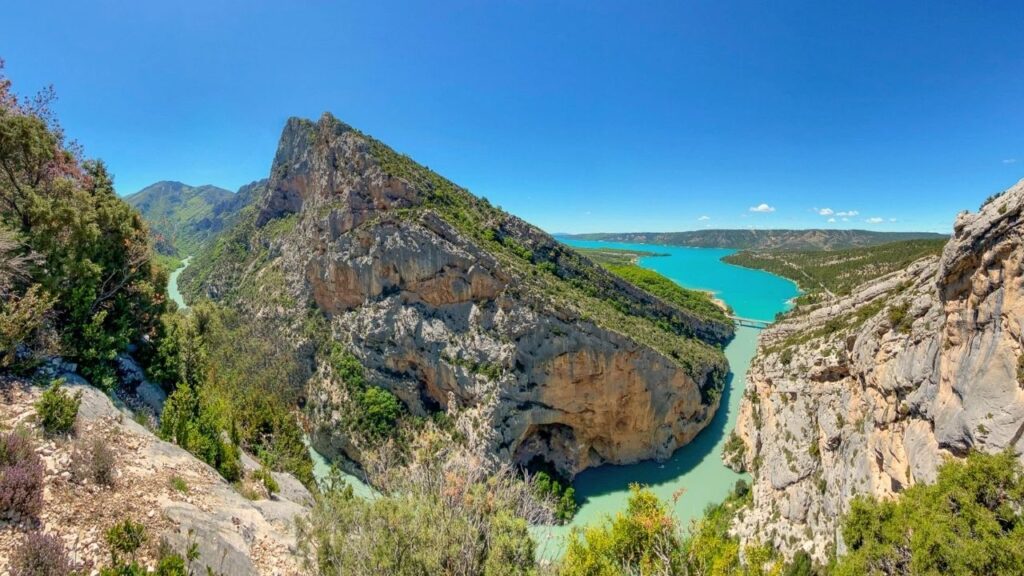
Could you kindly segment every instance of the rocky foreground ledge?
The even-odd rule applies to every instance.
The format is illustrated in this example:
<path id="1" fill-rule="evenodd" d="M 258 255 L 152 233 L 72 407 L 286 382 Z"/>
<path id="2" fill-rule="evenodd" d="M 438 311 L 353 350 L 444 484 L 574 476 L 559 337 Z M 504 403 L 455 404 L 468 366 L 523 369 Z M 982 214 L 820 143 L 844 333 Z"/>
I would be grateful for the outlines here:
<path id="1" fill-rule="evenodd" d="M 149 536 L 138 560 L 144 565 L 153 565 L 161 539 L 181 554 L 193 541 L 198 547 L 199 557 L 191 564 L 195 573 L 206 573 L 207 566 L 217 574 L 302 574 L 295 553 L 294 518 L 306 514 L 312 502 L 311 494 L 292 475 L 272 473 L 281 490 L 271 498 L 256 494 L 253 501 L 241 494 L 212 468 L 174 444 L 163 441 L 136 420 L 127 408 L 119 409 L 103 392 L 84 383 L 74 374 L 65 374 L 69 391 L 83 393 L 74 437 L 49 437 L 43 434 L 36 423 L 34 404 L 44 389 L 23 379 L 0 377 L 0 430 L 10 430 L 22 426 L 30 431 L 45 466 L 43 511 L 38 518 L 0 522 L 0 574 L 8 574 L 11 555 L 27 532 L 37 530 L 60 536 L 75 562 L 94 567 L 108 565 L 110 557 L 103 533 L 114 524 L 128 518 L 144 525 Z M 113 486 L 105 487 L 72 477 L 72 454 L 77 443 L 89 442 L 101 437 L 113 451 L 115 467 Z M 259 467 L 251 458 L 242 458 L 245 467 Z"/>

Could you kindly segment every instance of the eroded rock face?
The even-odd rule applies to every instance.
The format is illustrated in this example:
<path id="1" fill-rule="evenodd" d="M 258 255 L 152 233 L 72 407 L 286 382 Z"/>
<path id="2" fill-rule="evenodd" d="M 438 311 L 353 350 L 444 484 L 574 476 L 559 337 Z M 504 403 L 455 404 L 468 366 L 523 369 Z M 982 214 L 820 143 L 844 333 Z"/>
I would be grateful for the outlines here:
<path id="1" fill-rule="evenodd" d="M 267 196 L 262 200 L 257 225 L 274 226 L 287 221 L 295 228 L 269 247 L 273 267 L 280 272 L 298 311 L 313 307 L 328 314 L 335 339 L 349 345 L 370 373 L 370 381 L 394 392 L 415 415 L 451 407 L 474 410 L 490 426 L 489 451 L 499 459 L 526 464 L 539 457 L 569 477 L 590 466 L 667 457 L 709 423 L 719 401 L 711 390 L 720 385 L 727 369 L 724 359 L 686 365 L 608 326 L 602 326 L 569 307 L 557 306 L 529 278 L 544 271 L 517 269 L 424 203 L 431 190 L 385 173 L 365 136 L 327 115 L 318 122 L 289 120 L 277 154 Z M 338 433 L 340 389 L 325 380 L 315 380 L 308 392 L 314 445 L 328 456 L 359 460 L 358 448 Z M 643 307 L 651 314 L 674 315 L 694 337 L 718 344 L 731 337 L 730 327 L 702 322 L 606 274 L 621 295 L 622 305 Z M 551 237 L 517 219 L 508 217 L 493 225 L 535 253 L 565 251 Z"/>
<path id="2" fill-rule="evenodd" d="M 1022 352 L 1021 324 L 1024 320 L 1022 217 L 1024 180 L 974 214 L 962 213 L 941 258 L 928 258 L 808 314 L 788 318 L 761 334 L 758 354 L 748 372 L 747 389 L 736 430 L 746 447 L 742 463 L 754 476 L 754 506 L 734 526 L 743 539 L 767 539 L 790 555 L 802 547 L 822 561 L 833 542 L 843 551 L 838 522 L 857 494 L 889 498 L 917 482 L 932 482 L 944 459 L 964 456 L 971 449 L 993 453 L 1009 448 L 1024 452 L 1024 389 L 1016 371 Z M 804 342 L 785 341 L 798 333 L 813 336 Z"/>

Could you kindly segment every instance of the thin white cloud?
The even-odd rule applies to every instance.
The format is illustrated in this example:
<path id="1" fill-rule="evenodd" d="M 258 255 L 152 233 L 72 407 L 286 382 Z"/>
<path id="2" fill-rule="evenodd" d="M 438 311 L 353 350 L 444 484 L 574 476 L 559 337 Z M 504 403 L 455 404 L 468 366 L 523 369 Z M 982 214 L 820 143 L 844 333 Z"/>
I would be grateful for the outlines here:
<path id="1" fill-rule="evenodd" d="M 706 215 L 703 215 L 698 218 L 698 221 L 707 221 L 711 219 L 710 217 Z"/>
<path id="2" fill-rule="evenodd" d="M 1010 158 L 1006 159 L 1003 159 L 1002 162 L 1004 164 L 1013 164 L 1018 162 L 1018 159 L 1014 158 Z"/>
<path id="3" fill-rule="evenodd" d="M 829 223 L 835 223 L 836 221 L 837 220 L 833 217 L 829 217 L 827 221 Z"/>
<path id="4" fill-rule="evenodd" d="M 844 222 L 848 222 L 849 220 L 850 219 L 846 217 L 842 217 L 841 220 Z"/>
<path id="5" fill-rule="evenodd" d="M 897 219 L 895 218 L 889 218 L 889 222 L 897 222 Z"/>
<path id="6" fill-rule="evenodd" d="M 884 222 L 884 219 L 880 217 L 873 217 L 865 219 L 865 222 L 871 224 L 878 224 Z"/>
<path id="7" fill-rule="evenodd" d="M 823 208 L 817 210 L 817 213 L 822 216 L 830 216 L 834 214 L 833 210 L 829 208 Z"/>
<path id="8" fill-rule="evenodd" d="M 775 212 L 775 208 L 765 203 L 762 203 L 757 206 L 753 206 L 749 208 L 749 212 L 767 213 Z"/>
<path id="9" fill-rule="evenodd" d="M 860 215 L 859 211 L 855 210 L 851 210 L 849 211 L 841 211 L 836 213 L 836 216 L 843 217 L 854 217 Z"/>

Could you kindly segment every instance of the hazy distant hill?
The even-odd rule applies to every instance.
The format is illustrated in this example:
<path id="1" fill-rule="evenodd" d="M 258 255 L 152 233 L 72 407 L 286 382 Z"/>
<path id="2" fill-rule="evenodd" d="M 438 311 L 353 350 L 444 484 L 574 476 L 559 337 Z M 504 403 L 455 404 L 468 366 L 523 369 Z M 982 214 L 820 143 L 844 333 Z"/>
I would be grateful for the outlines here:
<path id="1" fill-rule="evenodd" d="M 224 229 L 226 222 L 252 199 L 256 191 L 266 181 L 258 181 L 242 187 L 237 193 L 211 185 L 194 187 L 176 181 L 161 181 L 145 188 L 125 198 L 128 203 L 138 209 L 150 226 L 152 235 L 156 238 L 156 249 L 163 254 L 182 256 L 198 252 L 202 245 Z"/>
<path id="2" fill-rule="evenodd" d="M 798 230 L 770 230 L 711 229 L 697 231 L 675 232 L 602 233 L 565 235 L 576 239 L 655 244 L 680 246 L 746 249 L 826 250 L 870 246 L 904 240 L 948 238 L 948 235 L 918 232 L 882 232 L 862 230 L 832 230 L 820 229 Z"/>

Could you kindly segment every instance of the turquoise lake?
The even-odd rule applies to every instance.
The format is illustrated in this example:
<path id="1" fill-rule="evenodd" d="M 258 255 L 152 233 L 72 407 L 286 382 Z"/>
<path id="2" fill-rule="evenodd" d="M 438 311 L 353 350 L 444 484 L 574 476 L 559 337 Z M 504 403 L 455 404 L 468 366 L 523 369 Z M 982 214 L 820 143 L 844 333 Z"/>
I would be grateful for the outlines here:
<path id="1" fill-rule="evenodd" d="M 673 507 L 677 520 L 685 527 L 709 505 L 724 500 L 737 480 L 745 476 L 727 469 L 721 461 L 722 448 L 729 433 L 735 425 L 748 367 L 754 355 L 759 330 L 741 327 L 725 350 L 731 369 L 720 407 L 712 421 L 691 443 L 681 448 L 664 463 L 649 461 L 627 466 L 608 465 L 584 471 L 573 482 L 580 508 L 572 522 L 563 526 L 533 528 L 540 558 L 556 558 L 562 554 L 566 534 L 574 527 L 583 526 L 625 509 L 631 483 L 648 485 L 661 498 L 670 502 L 675 499 Z M 696 248 L 577 240 L 558 238 L 567 245 L 590 248 L 615 248 L 645 251 L 668 255 L 641 258 L 639 264 L 660 273 L 685 287 L 709 291 L 732 307 L 738 316 L 769 321 L 789 307 L 789 301 L 799 294 L 794 282 L 764 272 L 730 265 L 719 260 L 736 250 Z"/>

